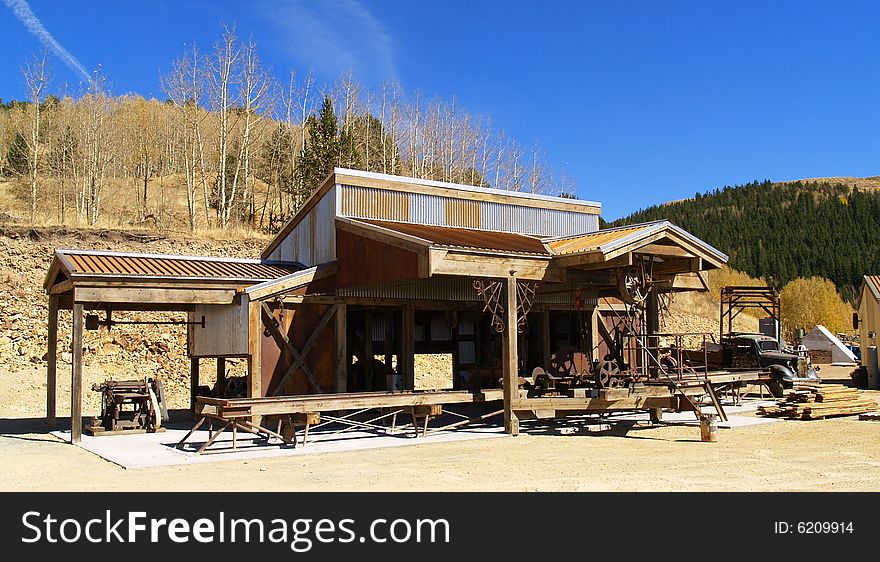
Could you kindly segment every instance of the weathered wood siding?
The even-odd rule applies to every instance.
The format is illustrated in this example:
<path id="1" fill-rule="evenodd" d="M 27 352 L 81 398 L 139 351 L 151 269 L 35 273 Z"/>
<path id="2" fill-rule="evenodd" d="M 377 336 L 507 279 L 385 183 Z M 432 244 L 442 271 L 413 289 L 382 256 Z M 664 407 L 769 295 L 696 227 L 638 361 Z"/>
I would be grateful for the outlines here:
<path id="1" fill-rule="evenodd" d="M 192 357 L 243 356 L 248 354 L 247 342 L 248 326 L 248 318 L 247 307 L 240 304 L 240 298 L 236 297 L 236 304 L 226 305 L 195 305 L 195 310 L 188 313 L 188 322 L 200 322 L 203 315 L 205 319 L 205 327 L 191 324 L 188 327 L 188 353 Z"/>

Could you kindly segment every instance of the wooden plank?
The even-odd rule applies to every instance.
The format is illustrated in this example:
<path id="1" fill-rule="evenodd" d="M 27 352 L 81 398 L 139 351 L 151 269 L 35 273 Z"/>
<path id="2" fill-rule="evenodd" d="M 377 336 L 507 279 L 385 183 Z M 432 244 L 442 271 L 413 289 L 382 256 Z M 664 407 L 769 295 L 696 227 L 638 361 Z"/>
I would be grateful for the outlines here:
<path id="1" fill-rule="evenodd" d="M 228 289 L 216 290 L 181 289 L 123 288 L 105 288 L 77 287 L 75 297 L 77 302 L 122 303 L 149 303 L 166 304 L 170 303 L 189 304 L 232 304 L 237 292 Z"/>
<path id="2" fill-rule="evenodd" d="M 666 408 L 676 408 L 677 402 L 672 393 L 664 396 L 633 396 L 617 400 L 603 400 L 599 398 L 579 398 L 559 397 L 514 399 L 512 402 L 513 411 L 532 410 L 568 410 L 591 411 L 622 410 Z"/>
<path id="3" fill-rule="evenodd" d="M 347 307 L 344 303 L 337 306 L 336 316 L 335 331 L 336 356 L 335 361 L 336 377 L 335 392 L 347 392 L 349 356 L 347 348 Z"/>
<path id="4" fill-rule="evenodd" d="M 57 375 L 57 354 L 59 298 L 55 295 L 49 295 L 47 357 L 47 372 L 46 419 L 49 430 L 54 430 L 56 426 L 56 397 Z"/>
<path id="5" fill-rule="evenodd" d="M 336 273 L 336 261 L 315 266 L 279 279 L 250 287 L 244 291 L 248 294 L 251 301 L 259 300 L 263 300 L 288 291 L 305 286 L 314 281 L 325 278 Z"/>
<path id="6" fill-rule="evenodd" d="M 518 394 L 518 342 L 517 319 L 517 277 L 509 274 L 505 286 L 506 302 L 505 306 L 506 316 L 505 328 L 503 334 L 503 373 L 504 419 L 505 431 L 513 437 L 519 434 L 519 421 L 513 408 L 513 402 Z"/>
<path id="7" fill-rule="evenodd" d="M 71 389 L 71 443 L 77 443 L 81 441 L 82 423 L 82 363 L 83 341 L 83 305 L 75 302 L 73 306 L 72 350 Z"/>
<path id="8" fill-rule="evenodd" d="M 237 417 L 261 416 L 371 408 L 432 405 L 439 404 L 482 403 L 502 400 L 501 390 L 488 389 L 483 391 L 383 392 L 307 395 L 292 397 L 265 397 L 261 399 L 238 399 L 218 400 L 207 397 L 199 397 L 197 406 L 204 415 L 219 415 Z"/>
<path id="9" fill-rule="evenodd" d="M 448 275 L 505 278 L 509 275 L 511 269 L 516 270 L 518 279 L 543 280 L 549 282 L 561 282 L 565 280 L 565 271 L 550 267 L 550 260 L 545 257 L 525 258 L 514 258 L 503 256 L 466 253 L 458 253 L 450 249 L 442 260 L 432 261 L 432 275 Z"/>

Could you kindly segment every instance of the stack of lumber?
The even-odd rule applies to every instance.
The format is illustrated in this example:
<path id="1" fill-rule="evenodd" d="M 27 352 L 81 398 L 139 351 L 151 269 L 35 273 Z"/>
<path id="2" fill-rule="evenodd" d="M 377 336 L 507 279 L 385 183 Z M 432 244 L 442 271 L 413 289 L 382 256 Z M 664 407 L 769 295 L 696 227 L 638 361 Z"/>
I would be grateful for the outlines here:
<path id="1" fill-rule="evenodd" d="M 814 384 L 798 384 L 787 394 L 785 398 L 770 406 L 759 406 L 757 410 L 758 415 L 810 420 L 836 416 L 861 414 L 878 409 L 877 403 L 870 399 L 863 398 L 858 390 L 841 385 L 831 384 Z"/>

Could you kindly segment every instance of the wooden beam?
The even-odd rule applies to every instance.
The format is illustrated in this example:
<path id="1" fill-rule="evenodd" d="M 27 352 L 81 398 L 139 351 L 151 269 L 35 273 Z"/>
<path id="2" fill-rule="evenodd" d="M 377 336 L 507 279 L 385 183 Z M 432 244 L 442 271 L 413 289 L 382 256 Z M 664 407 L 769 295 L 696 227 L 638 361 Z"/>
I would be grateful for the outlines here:
<path id="1" fill-rule="evenodd" d="M 349 357 L 347 346 L 347 307 L 344 303 L 337 306 L 335 328 L 336 326 L 335 339 L 336 347 L 335 370 L 336 379 L 335 392 L 347 392 Z"/>
<path id="2" fill-rule="evenodd" d="M 248 377 L 249 381 L 248 390 L 248 397 L 260 397 L 263 395 L 262 388 L 262 376 L 261 353 L 262 335 L 261 306 L 261 302 L 248 302 Z M 258 421 L 254 424 L 259 425 Z"/>
<path id="3" fill-rule="evenodd" d="M 517 270 L 517 278 L 552 282 L 565 282 L 565 271 L 550 267 L 550 260 L 542 258 L 529 259 L 475 254 L 462 254 L 449 251 L 443 259 L 432 263 L 432 274 L 440 275 L 470 276 L 500 278 L 506 278 L 510 269 Z"/>
<path id="4" fill-rule="evenodd" d="M 686 249 L 676 245 L 672 245 L 653 243 L 642 246 L 635 250 L 634 251 L 641 254 L 665 256 L 678 257 L 684 257 L 691 258 L 695 257 L 693 253 Z"/>
<path id="5" fill-rule="evenodd" d="M 513 402 L 518 395 L 518 342 L 517 319 L 517 278 L 513 275 L 508 275 L 506 283 L 506 302 L 505 306 L 506 316 L 505 328 L 503 334 L 503 384 L 504 418 L 505 431 L 509 434 L 515 436 L 519 434 L 519 421 L 513 408 Z"/>
<path id="6" fill-rule="evenodd" d="M 195 413 L 196 399 L 198 392 L 200 381 L 200 365 L 198 357 L 190 357 L 190 387 L 191 393 L 190 410 Z"/>
<path id="7" fill-rule="evenodd" d="M 56 405 L 57 359 L 58 323 L 59 298 L 55 295 L 49 295 L 48 325 L 47 360 L 47 386 L 46 419 L 49 430 L 54 430 L 56 426 Z"/>
<path id="8" fill-rule="evenodd" d="M 402 350 L 401 355 L 398 359 L 398 366 L 402 367 L 404 382 L 404 389 L 409 390 L 414 389 L 415 328 L 414 308 L 408 303 L 403 307 L 401 336 L 402 334 Z"/>
<path id="9" fill-rule="evenodd" d="M 552 352 L 551 348 L 550 327 L 550 310 L 542 310 L 538 312 L 540 319 L 541 351 L 541 367 L 545 369 L 549 369 L 550 359 Z"/>
<path id="10" fill-rule="evenodd" d="M 71 404 L 71 443 L 77 443 L 81 441 L 82 423 L 82 363 L 83 341 L 83 305 L 75 302 L 73 306 L 72 351 Z"/>
<path id="11" fill-rule="evenodd" d="M 216 378 L 215 389 L 217 389 L 220 397 L 225 397 L 226 385 L 226 362 L 224 357 L 216 357 Z"/>
<path id="12" fill-rule="evenodd" d="M 352 219 L 337 216 L 336 221 L 336 227 L 341 230 L 388 245 L 396 247 L 419 254 L 427 254 L 428 250 L 432 243 L 428 240 L 402 233 L 394 230 Z"/>
<path id="13" fill-rule="evenodd" d="M 288 337 L 280 328 L 277 324 L 273 315 L 272 311 L 265 302 L 261 302 L 262 317 L 263 325 L 268 329 L 270 334 L 285 356 L 291 362 L 299 360 L 300 356 L 300 352 L 293 346 Z M 317 385 L 316 377 L 307 363 L 303 362 L 300 366 L 310 381 L 315 380 L 314 385 Z M 278 384 L 266 394 L 269 395 L 273 394 L 277 390 Z"/>
<path id="14" fill-rule="evenodd" d="M 313 330 L 303 347 L 299 352 L 295 348 L 284 335 L 282 340 L 287 342 L 294 360 L 276 385 L 271 389 L 270 394 L 275 394 L 298 369 L 302 368 L 314 390 L 318 393 L 323 393 L 324 391 L 317 381 L 313 373 L 306 363 L 305 360 L 308 353 L 318 340 L 330 320 L 338 313 L 339 305 L 334 305 L 323 315 L 318 324 Z M 280 332 L 274 323 L 265 323 L 270 331 Z"/>
<path id="15" fill-rule="evenodd" d="M 75 297 L 77 302 L 119 303 L 194 304 L 232 304 L 237 293 L 231 289 L 218 290 L 182 289 L 116 288 L 105 288 L 77 287 Z"/>
<path id="16" fill-rule="evenodd" d="M 364 390 L 369 391 L 373 391 L 373 343 L 372 330 L 373 318 L 371 309 L 364 310 L 364 354 L 365 362 L 363 366 L 364 378 Z"/>
<path id="17" fill-rule="evenodd" d="M 323 279 L 336 273 L 336 262 L 334 261 L 315 266 L 275 280 L 252 286 L 245 290 L 251 301 L 268 299 L 282 293 L 306 286 L 316 280 Z"/>
<path id="18" fill-rule="evenodd" d="M 553 259 L 554 266 L 561 268 L 575 267 L 582 270 L 592 270 L 611 269 L 617 267 L 632 266 L 632 255 L 628 253 L 612 258 L 606 259 L 601 253 L 595 252 L 595 253 L 567 255 L 558 256 Z"/>

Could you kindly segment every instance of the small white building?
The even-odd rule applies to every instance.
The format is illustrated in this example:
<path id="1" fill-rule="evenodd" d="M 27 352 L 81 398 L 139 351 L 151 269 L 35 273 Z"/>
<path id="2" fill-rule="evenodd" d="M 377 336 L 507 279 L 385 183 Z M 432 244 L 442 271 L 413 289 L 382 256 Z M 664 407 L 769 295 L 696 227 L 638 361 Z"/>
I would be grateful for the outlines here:
<path id="1" fill-rule="evenodd" d="M 801 344 L 809 351 L 829 351 L 831 354 L 831 363 L 856 363 L 856 357 L 854 353 L 823 325 L 817 325 L 802 339 Z"/>

